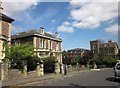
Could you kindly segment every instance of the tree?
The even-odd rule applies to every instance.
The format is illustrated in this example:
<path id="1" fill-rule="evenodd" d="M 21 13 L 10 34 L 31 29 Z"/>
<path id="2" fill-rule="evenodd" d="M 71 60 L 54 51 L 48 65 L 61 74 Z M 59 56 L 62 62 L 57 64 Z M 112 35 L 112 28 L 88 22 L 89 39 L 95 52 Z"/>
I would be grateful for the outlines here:
<path id="1" fill-rule="evenodd" d="M 29 67 L 29 68 L 38 63 L 36 62 L 39 61 L 40 61 L 38 57 L 34 54 L 34 47 L 32 45 L 24 44 L 23 45 L 19 45 L 13 46 L 10 48 L 10 59 L 13 69 L 14 67 L 18 68 L 22 68 L 21 63 L 22 65 L 22 62 L 26 61 L 26 63 Z M 30 62 L 31 61 L 33 62 Z"/>
<path id="2" fill-rule="evenodd" d="M 81 63 L 80 60 L 80 56 L 78 55 L 76 55 L 73 59 L 71 63 L 73 65 L 77 65 L 77 63 L 80 64 Z"/>

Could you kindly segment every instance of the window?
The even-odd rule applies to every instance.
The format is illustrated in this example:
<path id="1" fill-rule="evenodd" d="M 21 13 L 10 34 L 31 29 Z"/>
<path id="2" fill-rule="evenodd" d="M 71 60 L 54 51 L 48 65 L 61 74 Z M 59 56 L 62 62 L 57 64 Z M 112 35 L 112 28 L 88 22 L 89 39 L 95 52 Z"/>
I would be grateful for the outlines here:
<path id="1" fill-rule="evenodd" d="M 58 51 L 59 50 L 58 47 L 58 41 L 56 45 L 56 50 Z"/>
<path id="2" fill-rule="evenodd" d="M 40 38 L 40 42 L 39 45 L 40 43 L 39 47 L 42 48 L 42 38 Z"/>

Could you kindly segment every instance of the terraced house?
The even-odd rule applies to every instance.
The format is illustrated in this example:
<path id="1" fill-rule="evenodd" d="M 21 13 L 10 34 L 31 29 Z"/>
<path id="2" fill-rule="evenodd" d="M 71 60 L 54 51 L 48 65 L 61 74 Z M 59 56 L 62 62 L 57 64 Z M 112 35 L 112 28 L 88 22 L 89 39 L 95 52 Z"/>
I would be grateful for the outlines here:
<path id="1" fill-rule="evenodd" d="M 59 34 L 57 32 L 53 35 L 49 33 L 44 32 L 44 28 L 40 27 L 39 31 L 35 30 L 32 30 L 24 32 L 18 33 L 14 35 L 12 35 L 12 45 L 21 44 L 30 44 L 34 46 L 35 47 L 34 50 L 35 52 L 38 56 L 39 57 L 41 58 L 50 56 L 52 54 L 54 56 L 55 56 L 59 63 L 62 63 L 62 44 L 61 46 L 62 42 L 62 39 L 59 38 Z"/>

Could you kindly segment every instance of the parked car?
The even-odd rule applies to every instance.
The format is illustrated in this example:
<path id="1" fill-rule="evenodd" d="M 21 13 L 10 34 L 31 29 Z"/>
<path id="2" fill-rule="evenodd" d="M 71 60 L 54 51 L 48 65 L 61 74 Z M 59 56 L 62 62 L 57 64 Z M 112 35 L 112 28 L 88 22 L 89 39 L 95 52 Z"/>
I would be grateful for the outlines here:
<path id="1" fill-rule="evenodd" d="M 120 61 L 118 62 L 117 62 L 114 68 L 114 76 L 116 79 L 120 79 Z"/>

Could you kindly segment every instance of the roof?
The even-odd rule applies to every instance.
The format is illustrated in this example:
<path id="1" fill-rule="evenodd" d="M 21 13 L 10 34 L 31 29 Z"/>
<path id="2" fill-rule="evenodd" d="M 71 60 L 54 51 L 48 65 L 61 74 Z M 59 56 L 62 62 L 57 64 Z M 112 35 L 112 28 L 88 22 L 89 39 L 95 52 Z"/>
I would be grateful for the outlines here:
<path id="1" fill-rule="evenodd" d="M 117 46 L 118 48 L 117 42 L 110 42 L 106 43 L 100 44 L 100 48 L 105 47 L 116 47 Z"/>
<path id="2" fill-rule="evenodd" d="M 76 51 L 83 50 L 90 51 L 88 49 L 78 48 L 74 48 L 76 49 L 67 50 L 70 51 Z"/>
<path id="3" fill-rule="evenodd" d="M 44 35 L 40 34 L 37 30 L 29 30 L 31 31 L 22 32 L 15 34 L 10 37 L 13 39 L 17 39 L 25 37 L 36 36 L 45 37 L 46 38 L 50 38 L 54 40 L 57 40 L 62 41 L 62 39 L 58 38 L 57 38 L 53 35 L 49 33 L 45 32 Z"/>
<path id="4" fill-rule="evenodd" d="M 11 23 L 15 20 L 11 18 L 4 14 L 1 14 L 0 12 L 0 20 L 2 20 L 6 22 L 7 22 Z"/>

